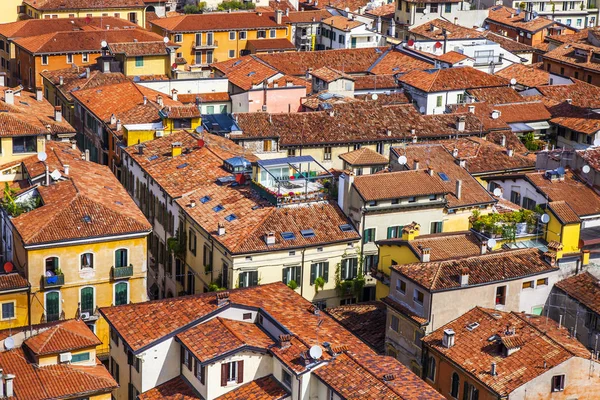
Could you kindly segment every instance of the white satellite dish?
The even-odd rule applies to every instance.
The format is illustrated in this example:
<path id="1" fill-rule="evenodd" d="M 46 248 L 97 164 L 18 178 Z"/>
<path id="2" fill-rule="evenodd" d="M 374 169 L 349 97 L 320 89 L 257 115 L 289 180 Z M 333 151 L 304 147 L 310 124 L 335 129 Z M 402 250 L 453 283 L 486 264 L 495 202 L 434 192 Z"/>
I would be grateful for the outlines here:
<path id="1" fill-rule="evenodd" d="M 398 164 L 403 165 L 405 165 L 407 162 L 407 157 L 403 155 L 401 155 L 398 159 Z"/>
<path id="2" fill-rule="evenodd" d="M 593 143 L 594 146 L 600 146 L 600 139 L 595 139 Z"/>
<path id="3" fill-rule="evenodd" d="M 47 154 L 43 151 L 37 154 L 38 161 L 42 162 L 46 161 L 47 157 Z"/>
<path id="4" fill-rule="evenodd" d="M 349 7 L 346 7 L 345 10 L 345 12 L 349 12 L 350 11 Z"/>
<path id="5" fill-rule="evenodd" d="M 517 81 L 515 78 L 513 78 L 510 80 L 510 84 L 512 85 L 516 85 Z"/>
<path id="6" fill-rule="evenodd" d="M 423 113 L 421 114 L 425 113 L 426 110 L 424 106 L 421 106 L 419 109 L 420 113 Z"/>
<path id="7" fill-rule="evenodd" d="M 590 172 L 591 169 L 589 165 L 584 165 L 582 168 L 582 172 L 586 174 Z"/>
<path id="8" fill-rule="evenodd" d="M 322 351 L 321 347 L 319 345 L 315 345 L 310 348 L 309 353 L 311 357 L 311 358 L 316 360 L 321 358 L 323 352 Z"/>
<path id="9" fill-rule="evenodd" d="M 547 214 L 542 214 L 540 217 L 540 221 L 545 224 L 547 224 L 550 220 L 550 216 Z"/>
<path id="10" fill-rule="evenodd" d="M 502 190 L 499 188 L 495 188 L 493 192 L 493 195 L 497 197 L 500 197 L 502 194 Z"/>
<path id="11" fill-rule="evenodd" d="M 493 249 L 497 244 L 496 240 L 492 238 L 488 240 L 488 247 L 491 249 Z"/>
<path id="12" fill-rule="evenodd" d="M 108 44 L 107 43 L 104 39 L 101 43 L 101 47 L 103 48 L 107 47 Z"/>
<path id="13" fill-rule="evenodd" d="M 163 41 L 166 45 L 169 41 L 169 38 L 168 37 L 164 37 L 163 40 Z"/>
<path id="14" fill-rule="evenodd" d="M 372 94 L 371 98 L 373 99 L 371 100 L 376 100 L 378 99 L 378 95 L 374 93 L 375 94 Z"/>
<path id="15" fill-rule="evenodd" d="M 15 346 L 14 338 L 11 335 L 4 340 L 4 346 L 6 350 L 10 350 L 14 348 Z"/>
<path id="16" fill-rule="evenodd" d="M 62 176 L 62 175 L 59 171 L 55 169 L 50 175 L 51 178 L 56 181 L 60 179 Z"/>

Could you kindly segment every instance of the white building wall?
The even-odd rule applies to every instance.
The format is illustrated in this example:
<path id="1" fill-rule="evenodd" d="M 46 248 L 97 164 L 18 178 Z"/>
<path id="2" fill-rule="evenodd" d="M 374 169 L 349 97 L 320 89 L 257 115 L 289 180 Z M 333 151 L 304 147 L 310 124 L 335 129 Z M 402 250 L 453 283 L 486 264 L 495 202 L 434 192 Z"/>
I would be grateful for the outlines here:
<path id="1" fill-rule="evenodd" d="M 251 381 L 271 374 L 273 369 L 273 360 L 271 356 L 248 351 L 245 351 L 234 354 L 233 356 L 222 359 L 206 367 L 207 390 L 206 395 L 206 399 L 214 399 Z M 224 387 L 221 386 L 221 365 L 224 363 L 241 361 L 239 360 L 244 360 L 243 375 L 242 383 L 231 383 Z"/>
<path id="2" fill-rule="evenodd" d="M 141 386 L 136 386 L 140 392 L 144 392 L 153 388 L 179 375 L 180 367 L 180 344 L 173 339 L 175 338 L 170 338 L 161 342 L 145 351 L 138 356 L 140 359 L 140 376 Z M 136 371 L 132 367 L 132 377 Z"/>
<path id="3" fill-rule="evenodd" d="M 227 78 L 223 77 L 211 78 L 187 79 L 151 80 L 138 82 L 139 85 L 152 89 L 170 96 L 173 89 L 177 90 L 179 94 L 200 93 L 228 92 L 229 82 Z"/>

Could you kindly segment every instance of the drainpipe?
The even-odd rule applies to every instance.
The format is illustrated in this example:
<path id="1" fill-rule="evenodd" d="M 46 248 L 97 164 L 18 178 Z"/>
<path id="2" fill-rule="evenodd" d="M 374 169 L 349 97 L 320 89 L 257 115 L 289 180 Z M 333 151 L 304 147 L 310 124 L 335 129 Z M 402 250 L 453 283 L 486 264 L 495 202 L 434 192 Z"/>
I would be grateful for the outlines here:
<path id="1" fill-rule="evenodd" d="M 30 338 L 32 335 L 32 327 L 31 308 L 31 285 L 32 284 L 28 283 L 27 295 L 27 299 L 28 305 L 27 303 L 28 311 L 28 322 L 30 334 Z"/>
<path id="2" fill-rule="evenodd" d="M 306 247 L 305 246 L 302 250 L 301 265 L 301 284 L 300 282 L 301 293 L 300 293 L 303 298 L 303 291 L 304 285 L 302 284 L 305 276 L 304 266 L 305 254 Z"/>
<path id="3" fill-rule="evenodd" d="M 363 207 L 362 212 L 362 218 L 361 229 L 363 233 L 362 235 L 360 231 L 359 234 L 361 237 L 361 254 L 364 258 L 364 237 L 363 237 L 365 226 L 365 207 Z"/>

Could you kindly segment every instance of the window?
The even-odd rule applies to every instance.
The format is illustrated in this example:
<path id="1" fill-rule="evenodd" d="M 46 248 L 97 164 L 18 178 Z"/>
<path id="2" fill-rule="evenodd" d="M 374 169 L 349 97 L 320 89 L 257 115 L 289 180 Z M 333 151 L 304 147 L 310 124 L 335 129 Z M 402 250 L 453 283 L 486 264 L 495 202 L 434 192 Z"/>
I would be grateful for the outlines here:
<path id="1" fill-rule="evenodd" d="M 207 112 L 205 113 L 210 114 L 214 114 L 215 112 L 214 106 L 207 106 Z"/>
<path id="2" fill-rule="evenodd" d="M 236 32 L 234 31 L 230 31 L 229 34 L 229 40 L 236 40 Z"/>
<path id="3" fill-rule="evenodd" d="M 506 303 L 506 286 L 500 286 L 496 288 L 495 304 L 498 305 L 505 305 Z"/>
<path id="4" fill-rule="evenodd" d="M 48 55 L 42 55 L 42 65 L 48 65 Z"/>
<path id="5" fill-rule="evenodd" d="M 350 280 L 356 278 L 358 275 L 358 258 L 347 258 L 342 260 L 341 267 L 340 276 L 342 280 Z"/>
<path id="6" fill-rule="evenodd" d="M 464 385 L 463 399 L 468 400 L 478 400 L 479 396 L 478 390 L 473 386 L 475 385 L 470 384 L 467 382 L 465 382 Z"/>
<path id="7" fill-rule="evenodd" d="M 188 269 L 187 276 L 186 294 L 190 295 L 195 293 L 195 277 L 193 272 L 189 270 Z"/>
<path id="8" fill-rule="evenodd" d="M 128 250 L 126 249 L 119 249 L 115 251 L 115 267 L 118 268 L 126 267 L 128 264 Z"/>
<path id="9" fill-rule="evenodd" d="M 377 269 L 378 259 L 378 255 L 374 254 L 375 255 L 368 255 L 364 256 L 363 264 L 363 273 L 366 274 L 370 272 L 371 270 L 375 270 Z"/>
<path id="10" fill-rule="evenodd" d="M 525 289 L 530 289 L 534 287 L 534 285 L 533 281 L 526 281 L 522 283 L 522 288 Z"/>
<path id="11" fill-rule="evenodd" d="M 257 38 L 259 39 L 266 38 L 266 31 L 264 30 L 260 30 L 258 31 L 257 32 Z"/>
<path id="12" fill-rule="evenodd" d="M 563 75 L 564 77 L 564 69 L 562 66 L 560 70 L 560 75 Z"/>
<path id="13" fill-rule="evenodd" d="M 206 368 L 204 365 L 200 365 L 199 361 L 196 361 L 195 366 L 195 375 L 202 385 L 205 385 L 205 382 Z"/>
<path id="14" fill-rule="evenodd" d="M 536 287 L 543 286 L 547 286 L 548 284 L 548 278 L 541 278 L 536 280 Z"/>
<path id="15" fill-rule="evenodd" d="M 37 140 L 35 136 L 22 136 L 18 137 L 12 137 L 13 150 L 13 154 L 31 152 L 35 152 L 37 148 Z"/>
<path id="16" fill-rule="evenodd" d="M 593 76 L 589 75 L 587 77 L 587 83 L 591 83 L 590 84 L 592 83 L 592 77 Z"/>
<path id="17" fill-rule="evenodd" d="M 190 352 L 182 346 L 181 349 L 181 364 L 186 366 L 190 372 L 192 369 L 192 357 Z"/>
<path id="18" fill-rule="evenodd" d="M 292 386 L 292 378 L 291 374 L 286 371 L 287 370 L 282 370 L 282 380 L 285 385 L 289 388 L 293 387 Z"/>
<path id="19" fill-rule="evenodd" d="M 412 196 L 408 198 L 408 202 L 411 203 L 417 202 L 416 201 L 416 197 Z"/>
<path id="20" fill-rule="evenodd" d="M 423 12 L 425 9 L 425 3 L 421 2 L 418 2 L 416 5 L 416 12 L 419 13 L 423 13 Z"/>
<path id="21" fill-rule="evenodd" d="M 175 43 L 179 43 L 183 42 L 183 35 L 181 34 L 176 34 L 175 33 L 174 38 Z"/>
<path id="22" fill-rule="evenodd" d="M 144 57 L 142 56 L 136 56 L 135 59 L 135 66 L 138 67 L 143 67 L 144 65 Z"/>
<path id="23" fill-rule="evenodd" d="M 437 199 L 437 195 L 433 194 L 429 196 L 429 200 L 431 201 L 435 201 Z"/>
<path id="24" fill-rule="evenodd" d="M 85 253 L 80 256 L 80 267 L 81 269 L 90 268 L 94 268 L 94 254 L 92 253 Z"/>
<path id="25" fill-rule="evenodd" d="M 226 386 L 233 383 L 242 383 L 243 379 L 243 361 L 238 361 L 234 362 L 225 363 L 221 364 L 221 386 Z"/>
<path id="26" fill-rule="evenodd" d="M 276 31 L 277 30 L 271 29 L 269 33 L 270 38 L 276 38 Z"/>
<path id="27" fill-rule="evenodd" d="M 570 26 L 572 23 L 572 19 L 568 18 L 566 20 L 566 25 Z M 563 4 L 565 4 L 564 2 Z"/>
<path id="28" fill-rule="evenodd" d="M 564 391 L 565 377 L 565 375 L 558 375 L 552 377 L 552 392 L 555 392 Z"/>
<path id="29" fill-rule="evenodd" d="M 248 272 L 243 272 L 239 274 L 239 287 L 241 288 L 246 287 L 257 286 L 258 284 L 258 271 L 246 271 Z"/>
<path id="30" fill-rule="evenodd" d="M 367 228 L 369 229 L 365 229 L 363 233 L 363 243 L 367 243 L 374 242 L 375 240 L 375 228 Z"/>
<path id="31" fill-rule="evenodd" d="M 391 329 L 395 331 L 396 332 L 398 332 L 399 328 L 399 320 L 397 316 L 393 315 L 391 317 Z"/>
<path id="32" fill-rule="evenodd" d="M 437 13 L 438 11 L 438 3 L 431 3 L 430 6 L 430 13 Z"/>
<path id="33" fill-rule="evenodd" d="M 14 319 L 15 317 L 15 306 L 16 302 L 14 301 L 10 301 L 8 302 L 2 303 L 2 307 L 1 311 L 2 311 L 1 319 L 3 320 L 7 320 Z"/>
<path id="34" fill-rule="evenodd" d="M 328 282 L 329 266 L 329 262 L 319 262 L 311 264 L 310 284 L 313 285 L 316 278 L 321 277 L 326 281 L 324 282 Z"/>
<path id="35" fill-rule="evenodd" d="M 402 236 L 402 232 L 403 226 L 392 226 L 387 228 L 387 239 L 397 238 L 401 238 Z"/>
<path id="36" fill-rule="evenodd" d="M 436 107 L 441 107 L 442 105 L 443 97 L 441 96 L 437 96 L 436 99 Z"/>
<path id="37" fill-rule="evenodd" d="M 264 152 L 268 152 L 272 151 L 272 141 L 270 140 L 264 140 L 263 143 L 263 150 Z"/>
<path id="38" fill-rule="evenodd" d="M 45 266 L 46 276 L 55 276 L 59 269 L 59 258 L 57 257 L 50 257 L 45 260 Z"/>
<path id="39" fill-rule="evenodd" d="M 430 233 L 433 234 L 437 233 L 441 233 L 443 228 L 443 222 L 441 221 L 432 221 L 431 224 Z"/>
<path id="40" fill-rule="evenodd" d="M 57 321 L 60 317 L 60 293 L 56 291 L 46 293 L 45 298 L 45 306 L 46 318 L 47 322 Z"/>
<path id="41" fill-rule="evenodd" d="M 190 229 L 189 232 L 189 249 L 195 257 L 196 253 L 197 241 L 196 235 L 194 231 Z"/>
<path id="42" fill-rule="evenodd" d="M 134 400 L 138 398 L 139 394 L 139 392 L 132 383 L 129 383 L 128 386 L 128 400 Z"/>
<path id="43" fill-rule="evenodd" d="M 523 202 L 522 207 L 529 210 L 534 210 L 536 206 L 536 201 L 527 197 L 523 197 Z"/>
<path id="44" fill-rule="evenodd" d="M 290 157 L 295 157 L 296 155 L 296 150 L 294 149 L 288 149 L 287 152 L 287 156 Z"/>
<path id="45" fill-rule="evenodd" d="M 119 364 L 113 359 L 115 358 L 110 357 L 110 370 L 111 374 L 117 383 L 118 385 L 120 380 L 119 374 L 120 376 L 120 373 L 119 368 L 120 370 Z"/>
<path id="46" fill-rule="evenodd" d="M 228 54 L 229 58 L 235 58 L 236 54 L 235 55 L 235 50 L 229 50 Z"/>
<path id="47" fill-rule="evenodd" d="M 405 294 L 406 292 L 406 282 L 400 279 L 399 278 L 396 282 L 396 290 L 402 294 Z"/>
<path id="48" fill-rule="evenodd" d="M 451 13 L 452 9 L 451 11 L 451 3 L 446 3 L 445 5 L 444 12 L 447 13 Z"/>
<path id="49" fill-rule="evenodd" d="M 577 71 L 574 72 L 574 77 L 575 79 L 579 79 L 579 72 Z"/>
<path id="50" fill-rule="evenodd" d="M 426 376 L 429 380 L 434 381 L 435 377 L 436 367 L 436 361 L 434 357 L 433 356 L 429 356 L 427 361 L 426 368 Z"/>
<path id="51" fill-rule="evenodd" d="M 451 386 L 451 391 L 450 395 L 455 398 L 458 398 L 459 391 L 460 379 L 457 373 L 455 371 L 452 375 Z"/>
<path id="52" fill-rule="evenodd" d="M 116 306 L 126 304 L 129 302 L 128 287 L 128 283 L 126 282 L 120 282 L 114 285 L 114 303 Z"/>
<path id="53" fill-rule="evenodd" d="M 90 359 L 90 353 L 88 352 L 83 352 L 85 353 L 73 354 L 71 359 L 71 363 L 75 363 L 85 361 L 89 361 Z"/>
<path id="54" fill-rule="evenodd" d="M 246 40 L 247 38 L 247 32 L 245 31 L 240 31 L 238 34 L 239 41 L 240 40 Z"/>
<path id="55" fill-rule="evenodd" d="M 413 295 L 413 301 L 418 304 L 421 305 L 423 305 L 424 299 L 424 293 L 416 289 L 415 288 Z"/>
<path id="56" fill-rule="evenodd" d="M 338 43 L 343 44 L 345 43 L 345 35 L 340 34 L 338 37 Z"/>
<path id="57" fill-rule="evenodd" d="M 87 53 L 83 53 L 82 56 L 82 62 L 85 63 L 89 62 L 89 54 Z"/>
<path id="58" fill-rule="evenodd" d="M 81 289 L 80 298 L 80 307 L 82 313 L 88 313 L 92 314 L 94 311 L 94 287 L 85 287 Z"/>
<path id="59" fill-rule="evenodd" d="M 301 268 L 298 266 L 292 266 L 294 267 L 289 267 L 283 268 L 282 278 L 282 282 L 287 285 L 290 281 L 294 281 L 298 286 L 300 286 L 301 276 Z"/>
<path id="60" fill-rule="evenodd" d="M 521 194 L 515 191 L 511 191 L 510 201 L 518 205 L 521 205 Z"/>
<path id="61" fill-rule="evenodd" d="M 332 154 L 332 148 L 330 147 L 324 147 L 324 160 L 331 160 Z"/>

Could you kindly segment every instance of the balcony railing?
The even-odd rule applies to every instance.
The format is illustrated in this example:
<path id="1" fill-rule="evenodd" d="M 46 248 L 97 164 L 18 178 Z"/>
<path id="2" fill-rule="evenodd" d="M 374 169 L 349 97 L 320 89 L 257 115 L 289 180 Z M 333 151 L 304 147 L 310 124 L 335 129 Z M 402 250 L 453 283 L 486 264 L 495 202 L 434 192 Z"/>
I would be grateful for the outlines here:
<path id="1" fill-rule="evenodd" d="M 64 283 L 64 277 L 63 273 L 52 276 L 42 276 L 43 285 L 44 289 L 61 287 Z"/>
<path id="2" fill-rule="evenodd" d="M 218 41 L 214 40 L 210 42 L 201 43 L 203 42 L 194 42 L 193 44 L 193 48 L 196 49 L 210 49 L 218 47 Z"/>
<path id="3" fill-rule="evenodd" d="M 132 276 L 133 274 L 133 267 L 131 264 L 130 266 L 120 267 L 113 267 L 112 270 L 112 275 L 113 279 L 117 279 L 128 278 Z"/>

